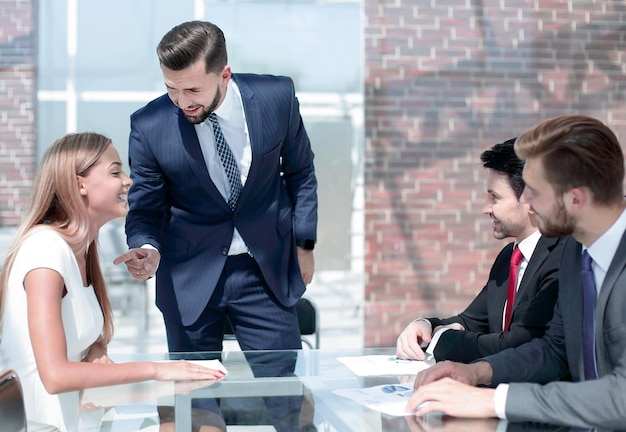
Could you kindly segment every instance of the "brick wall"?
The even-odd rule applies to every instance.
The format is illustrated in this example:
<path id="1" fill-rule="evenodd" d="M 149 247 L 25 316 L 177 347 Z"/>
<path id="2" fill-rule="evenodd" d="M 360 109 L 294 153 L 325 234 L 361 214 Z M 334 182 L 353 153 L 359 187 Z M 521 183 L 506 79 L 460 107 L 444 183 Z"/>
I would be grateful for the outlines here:
<path id="1" fill-rule="evenodd" d="M 17 225 L 28 201 L 33 178 L 36 137 L 35 111 L 36 107 L 36 24 L 37 4 L 36 0 L 0 0 L 0 226 L 13 226 Z"/>
<path id="2" fill-rule="evenodd" d="M 508 0 L 499 2 L 455 0 L 406 0 L 384 1 L 364 0 L 366 78 L 365 83 L 366 158 L 365 177 L 366 286 L 365 291 L 365 346 L 391 346 L 408 321 L 421 316 L 446 316 L 461 311 L 482 287 L 496 253 L 507 243 L 492 239 L 488 217 L 481 214 L 484 195 L 484 174 L 478 157 L 484 149 L 520 133 L 545 118 L 566 113 L 588 114 L 605 121 L 626 143 L 626 7 L 622 1 L 566 0 Z"/>

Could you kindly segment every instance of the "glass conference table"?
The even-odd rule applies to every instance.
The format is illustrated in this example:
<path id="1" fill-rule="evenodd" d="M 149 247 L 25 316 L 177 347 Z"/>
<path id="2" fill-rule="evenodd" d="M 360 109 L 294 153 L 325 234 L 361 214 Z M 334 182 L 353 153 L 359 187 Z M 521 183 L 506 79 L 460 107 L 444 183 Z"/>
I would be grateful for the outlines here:
<path id="1" fill-rule="evenodd" d="M 109 407 L 126 406 L 131 402 L 149 401 L 168 408 L 177 432 L 188 432 L 192 430 L 192 418 L 203 424 L 226 423 L 228 431 L 276 431 L 280 432 L 339 431 L 379 432 L 390 431 L 493 431 L 570 430 L 556 426 L 508 423 L 495 419 L 483 420 L 455 419 L 438 415 L 429 415 L 422 419 L 384 414 L 333 392 L 342 389 L 364 389 L 384 384 L 403 383 L 412 388 L 412 377 L 401 375 L 381 375 L 359 376 L 337 358 L 344 357 L 393 356 L 395 348 L 381 349 L 266 351 L 242 352 L 126 355 L 113 356 L 115 361 L 146 360 L 175 360 L 181 358 L 192 360 L 218 359 L 228 371 L 228 376 L 214 383 L 200 382 L 168 383 L 151 382 L 87 389 L 83 395 L 83 403 Z M 209 412 L 209 417 L 196 415 Z"/>

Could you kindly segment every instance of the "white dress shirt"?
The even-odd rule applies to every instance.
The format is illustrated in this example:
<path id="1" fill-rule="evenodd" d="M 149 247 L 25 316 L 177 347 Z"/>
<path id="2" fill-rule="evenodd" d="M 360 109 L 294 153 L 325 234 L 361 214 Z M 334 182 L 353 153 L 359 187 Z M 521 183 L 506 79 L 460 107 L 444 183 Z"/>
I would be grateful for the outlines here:
<path id="1" fill-rule="evenodd" d="M 540 233 L 538 230 L 520 242 L 516 244 L 519 248 L 522 255 L 522 259 L 519 264 L 517 277 L 516 284 L 516 293 L 519 289 L 523 276 L 534 251 L 538 242 L 541 237 Z M 505 313 L 503 313 L 503 318 L 502 327 L 504 330 L 504 325 Z M 504 310 L 505 312 L 507 305 L 507 301 L 505 301 Z"/>
<path id="2" fill-rule="evenodd" d="M 224 137 L 231 150 L 236 161 L 241 175 L 242 187 L 246 182 L 252 160 L 252 154 L 248 130 L 239 89 L 235 82 L 231 79 L 228 84 L 224 100 L 215 111 L 221 129 Z M 200 144 L 202 152 L 210 177 L 223 197 L 227 202 L 230 192 L 230 186 L 223 166 L 215 147 L 215 139 L 210 122 L 207 118 L 203 123 L 194 125 Z M 248 252 L 248 248 L 236 228 L 232 240 L 228 255 L 236 255 Z"/>

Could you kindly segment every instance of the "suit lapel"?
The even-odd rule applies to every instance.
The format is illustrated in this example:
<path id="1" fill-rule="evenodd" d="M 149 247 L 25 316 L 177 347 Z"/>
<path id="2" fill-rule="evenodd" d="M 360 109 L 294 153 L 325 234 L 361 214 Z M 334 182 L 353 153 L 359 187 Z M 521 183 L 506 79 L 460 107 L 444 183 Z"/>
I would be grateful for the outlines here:
<path id="1" fill-rule="evenodd" d="M 596 312 L 600 309 L 604 310 L 610 294 L 615 285 L 618 278 L 622 273 L 626 265 L 626 232 L 623 234 L 615 254 L 607 271 L 597 303 Z"/>
<path id="2" fill-rule="evenodd" d="M 498 311 L 499 315 L 499 319 L 495 321 L 499 324 L 491 331 L 502 331 L 504 316 L 504 310 L 506 303 L 508 291 L 508 285 L 510 262 L 513 250 L 514 242 L 512 242 L 505 247 L 501 253 L 501 264 L 498 269 L 498 274 L 503 274 L 504 277 L 499 278 L 495 274 L 494 282 L 497 288 L 490 290 L 488 299 L 490 304 L 495 305 L 494 309 Z M 491 319 L 490 321 L 490 328 L 491 326 Z"/>
<path id="3" fill-rule="evenodd" d="M 612 292 L 616 287 L 619 276 L 623 273 L 626 266 L 626 232 L 622 234 L 619 245 L 608 269 L 597 301 L 595 312 L 595 325 L 596 355 L 599 370 L 605 364 L 608 359 L 607 353 L 604 348 L 603 337 L 604 318 L 608 302 Z M 601 370 L 597 371 L 602 375 Z"/>
<path id="4" fill-rule="evenodd" d="M 571 370 L 576 372 L 578 377 L 584 377 L 583 363 L 582 338 L 583 328 L 583 292 L 581 272 L 582 268 L 581 259 L 582 245 L 572 237 L 568 237 L 564 246 L 561 262 L 561 270 L 559 276 L 559 300 L 561 312 L 563 319 L 563 325 L 572 328 L 571 346 L 568 345 L 568 351 L 573 358 L 568 358 Z"/>
<path id="5" fill-rule="evenodd" d="M 233 73 L 232 78 L 236 83 L 239 88 L 240 93 L 249 136 L 252 156 L 251 164 L 245 184 L 241 192 L 239 200 L 244 200 L 250 189 L 248 185 L 253 184 L 258 171 L 259 159 L 258 155 L 259 147 L 263 141 L 263 132 L 261 114 L 254 92 L 242 78 L 241 76 Z"/>

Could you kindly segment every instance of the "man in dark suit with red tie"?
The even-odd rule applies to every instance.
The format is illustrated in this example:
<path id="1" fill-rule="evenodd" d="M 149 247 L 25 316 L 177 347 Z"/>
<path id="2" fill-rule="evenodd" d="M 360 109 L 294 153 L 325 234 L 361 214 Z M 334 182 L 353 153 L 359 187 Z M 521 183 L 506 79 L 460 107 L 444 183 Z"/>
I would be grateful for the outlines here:
<path id="1" fill-rule="evenodd" d="M 558 292 L 558 272 L 563 243 L 561 237 L 549 238 L 540 235 L 528 205 L 520 202 L 520 197 L 524 189 L 522 174 L 524 163 L 515 155 L 514 148 L 515 139 L 494 146 L 480 155 L 483 165 L 487 170 L 487 198 L 482 211 L 492 219 L 493 234 L 496 239 L 515 238 L 498 255 L 491 269 L 487 283 L 479 294 L 461 314 L 443 319 L 433 317 L 417 319 L 410 323 L 397 339 L 397 357 L 422 360 L 426 355 L 420 346 L 425 343 L 430 344 L 427 352 L 432 354 L 436 361 L 448 359 L 463 362 L 470 362 L 483 356 L 495 353 L 507 348 L 517 346 L 544 334 L 547 322 L 551 319 Z M 512 256 L 516 262 L 512 266 Z"/>
<path id="2" fill-rule="evenodd" d="M 311 146 L 300 114 L 293 81 L 286 77 L 232 73 L 228 63 L 224 33 L 210 22 L 192 21 L 177 25 L 163 37 L 156 49 L 168 93 L 152 101 L 132 115 L 129 148 L 130 167 L 133 184 L 128 196 L 129 212 L 126 221 L 127 240 L 130 250 L 116 259 L 116 263 L 124 262 L 134 278 L 144 280 L 156 274 L 156 302 L 164 317 L 170 352 L 222 351 L 225 319 L 229 318 L 242 350 L 300 349 L 301 343 L 295 305 L 313 278 L 317 220 L 317 186 Z"/>

